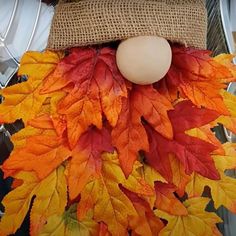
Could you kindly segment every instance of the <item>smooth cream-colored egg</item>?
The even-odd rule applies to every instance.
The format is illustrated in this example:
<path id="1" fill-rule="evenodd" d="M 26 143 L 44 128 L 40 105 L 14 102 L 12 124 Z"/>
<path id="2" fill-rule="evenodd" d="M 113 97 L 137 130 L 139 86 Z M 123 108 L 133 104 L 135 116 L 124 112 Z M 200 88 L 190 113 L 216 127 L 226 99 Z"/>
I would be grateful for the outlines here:
<path id="1" fill-rule="evenodd" d="M 117 65 L 122 75 L 128 80 L 134 83 L 143 85 L 147 84 L 151 84 L 158 81 L 164 77 L 170 68 L 172 56 L 171 48 L 167 40 L 163 38 L 155 36 L 137 36 L 139 37 L 130 38 L 120 43 L 117 50 L 116 57 Z"/>

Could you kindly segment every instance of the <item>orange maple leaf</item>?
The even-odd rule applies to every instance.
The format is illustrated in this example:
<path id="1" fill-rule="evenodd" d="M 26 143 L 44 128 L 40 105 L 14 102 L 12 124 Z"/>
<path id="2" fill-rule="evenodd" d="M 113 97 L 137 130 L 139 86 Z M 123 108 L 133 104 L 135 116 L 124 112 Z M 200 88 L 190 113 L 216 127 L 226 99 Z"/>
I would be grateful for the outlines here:
<path id="1" fill-rule="evenodd" d="M 68 165 L 68 179 L 69 193 L 71 200 L 77 197 L 87 183 L 93 179 L 90 178 L 97 178 L 101 175 L 102 161 L 101 154 L 104 152 L 112 152 L 113 148 L 111 144 L 111 137 L 108 131 L 104 127 L 102 130 L 98 130 L 95 128 L 91 128 L 85 133 L 81 136 L 76 147 L 72 150 L 71 159 Z"/>
<path id="2" fill-rule="evenodd" d="M 138 235 L 144 235 L 151 236 L 158 235 L 160 231 L 164 226 L 163 222 L 157 217 L 154 214 L 148 203 L 136 194 L 126 189 L 121 186 L 122 191 L 127 195 L 130 200 L 131 200 L 134 207 L 137 212 L 137 216 L 130 216 L 128 220 L 129 222 L 130 227 L 133 231 L 132 234 L 133 236 Z"/>
<path id="3" fill-rule="evenodd" d="M 139 150 L 148 151 L 149 148 L 147 136 L 142 121 L 143 117 L 154 129 L 165 137 L 172 138 L 173 134 L 171 124 L 167 114 L 168 110 L 173 108 L 170 102 L 166 98 L 161 95 L 151 86 L 142 86 L 134 85 L 130 94 L 128 98 L 123 100 L 123 106 L 116 127 L 113 128 L 112 133 L 112 138 L 114 146 L 117 148 L 119 154 L 119 158 L 123 171 L 127 177 L 132 171 L 133 165 L 138 156 Z"/>
<path id="4" fill-rule="evenodd" d="M 65 138 L 63 139 L 57 136 L 54 131 L 54 134 L 44 134 L 36 136 L 28 137 L 25 146 L 15 150 L 13 152 L 7 160 L 3 164 L 2 169 L 4 172 L 4 176 L 7 177 L 16 173 L 22 170 L 27 171 L 35 171 L 40 179 L 43 179 L 56 169 L 60 164 L 71 156 L 71 152 L 68 146 L 67 142 Z"/>
<path id="5" fill-rule="evenodd" d="M 186 215 L 188 214 L 186 209 L 184 205 L 175 197 L 174 192 L 175 192 L 177 188 L 172 184 L 169 184 L 158 182 L 155 183 L 156 196 L 156 200 L 155 205 L 157 209 L 164 211 L 172 215 Z"/>
<path id="6" fill-rule="evenodd" d="M 81 134 L 86 131 L 90 125 L 94 125 L 101 130 L 102 126 L 102 114 L 104 113 L 106 117 L 112 126 L 116 125 L 122 106 L 122 97 L 127 97 L 127 91 L 125 82 L 116 65 L 115 56 L 115 50 L 108 48 L 98 49 L 98 50 L 91 48 L 74 48 L 69 55 L 59 63 L 54 73 L 47 78 L 41 91 L 41 93 L 45 94 L 67 88 L 67 86 L 72 86 L 70 92 L 58 106 L 58 113 L 66 116 L 67 122 L 67 127 L 69 142 L 71 147 L 75 146 Z"/>
<path id="7" fill-rule="evenodd" d="M 214 110 L 222 114 L 228 115 L 229 113 L 227 109 L 220 94 L 220 90 L 226 87 L 224 83 L 223 79 L 228 78 L 232 79 L 232 74 L 230 70 L 225 66 L 210 57 L 208 51 L 199 50 L 191 48 L 179 47 L 172 47 L 172 63 L 171 67 L 166 76 L 157 86 L 160 92 L 164 93 L 168 97 L 179 91 L 182 97 L 190 100 L 199 107 L 203 106 L 203 107 Z"/>

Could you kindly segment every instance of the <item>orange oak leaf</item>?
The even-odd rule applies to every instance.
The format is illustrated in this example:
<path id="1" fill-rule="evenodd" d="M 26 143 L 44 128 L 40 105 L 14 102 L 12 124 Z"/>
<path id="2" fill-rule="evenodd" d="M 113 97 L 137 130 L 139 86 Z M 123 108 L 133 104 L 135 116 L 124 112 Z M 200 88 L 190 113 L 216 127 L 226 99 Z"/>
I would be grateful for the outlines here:
<path id="1" fill-rule="evenodd" d="M 89 212 L 83 220 L 84 221 L 78 221 L 76 217 L 76 204 L 74 204 L 62 215 L 54 215 L 48 218 L 47 223 L 43 228 L 40 233 L 39 236 L 73 236 L 77 235 L 86 236 L 96 236 L 98 235 L 99 227 L 98 223 L 93 220 L 93 215 L 92 211 Z"/>
<path id="2" fill-rule="evenodd" d="M 222 97 L 219 93 L 221 89 L 225 88 L 225 85 L 221 78 L 232 78 L 232 74 L 229 69 L 225 66 L 219 63 L 209 56 L 209 51 L 203 51 L 191 48 L 179 47 L 172 47 L 172 65 L 165 78 L 161 85 L 159 85 L 160 92 L 164 91 L 166 95 L 166 86 L 170 92 L 168 93 L 172 95 L 174 90 L 176 94 L 178 90 L 181 96 L 190 100 L 199 107 L 203 106 L 203 107 L 214 110 L 222 114 L 228 115 L 229 113 L 223 101 Z"/>
<path id="3" fill-rule="evenodd" d="M 48 95 L 40 95 L 40 91 L 44 78 L 50 74 L 55 69 L 57 64 L 62 57 L 62 54 L 48 51 L 43 52 L 45 53 L 29 52 L 24 55 L 21 61 L 21 65 L 18 74 L 21 75 L 28 75 L 28 81 L 8 87 L 2 90 L 1 94 L 4 98 L 4 102 L 0 106 L 0 123 L 11 123 L 18 119 L 22 119 L 26 123 L 30 119 L 35 117 L 40 111 L 42 106 Z"/>
<path id="4" fill-rule="evenodd" d="M 219 116 L 216 112 L 202 108 L 198 108 L 189 101 L 182 101 L 176 105 L 174 110 L 168 112 L 173 128 L 174 134 L 173 140 L 167 139 L 152 129 L 148 126 L 145 127 L 148 133 L 150 146 L 150 151 L 146 155 L 147 162 L 152 166 L 167 180 L 171 182 L 172 178 L 172 174 L 170 162 L 168 158 L 168 154 L 173 153 L 181 162 L 184 166 L 186 174 L 190 174 L 194 171 L 202 175 L 212 179 L 219 179 L 219 175 L 215 167 L 210 153 L 214 151 L 216 147 L 210 143 L 204 141 L 197 138 L 186 135 L 185 131 L 196 127 L 200 127 L 216 119 Z"/>
<path id="5" fill-rule="evenodd" d="M 75 48 L 70 51 L 69 56 L 65 57 L 58 65 L 53 74 L 52 74 L 47 78 L 41 91 L 43 94 L 64 89 L 68 86 L 73 86 L 69 93 L 62 102 L 59 103 L 58 110 L 59 114 L 65 115 L 67 120 L 67 126 L 69 142 L 72 148 L 75 146 L 81 134 L 86 131 L 90 125 L 94 125 L 98 128 L 102 128 L 102 114 L 104 113 L 107 119 L 113 127 L 116 125 L 122 106 L 122 97 L 127 97 L 127 91 L 125 82 L 116 65 L 115 56 L 115 50 L 108 48 L 97 49 L 91 48 Z"/>
<path id="6" fill-rule="evenodd" d="M 51 173 L 48 177 L 41 181 L 38 180 L 36 176 L 32 173 L 28 172 L 21 172 L 16 175 L 17 179 L 23 180 L 23 184 L 19 186 L 6 195 L 2 202 L 5 208 L 5 213 L 0 222 L 0 236 L 1 234 L 5 235 L 14 234 L 21 225 L 30 207 L 31 202 L 33 198 L 33 204 L 30 213 L 30 231 L 32 236 L 37 236 L 40 230 L 46 221 L 48 217 L 49 217 L 55 214 L 62 214 L 66 206 L 67 200 L 67 193 L 66 180 L 64 174 L 64 167 L 59 167 L 58 169 Z"/>
<path id="7" fill-rule="evenodd" d="M 123 170 L 126 176 L 127 176 L 132 172 L 132 168 L 134 163 L 138 156 L 138 152 L 141 150 L 148 151 L 149 146 L 146 133 L 144 128 L 142 124 L 142 118 L 144 118 L 154 129 L 165 137 L 172 138 L 173 134 L 171 124 L 167 114 L 167 111 L 173 108 L 170 102 L 166 98 L 161 95 L 151 86 L 144 86 L 134 85 L 130 94 L 129 98 L 123 100 L 123 106 L 116 127 L 112 131 L 112 137 L 114 146 L 117 148 L 119 155 L 119 159 Z"/>
<path id="8" fill-rule="evenodd" d="M 204 190 L 204 186 L 209 186 L 211 190 L 211 195 L 214 202 L 215 209 L 218 209 L 222 205 L 234 213 L 236 213 L 236 192 L 235 187 L 236 181 L 233 177 L 226 176 L 225 171 L 228 169 L 236 169 L 236 153 L 235 148 L 236 148 L 235 144 L 226 143 L 224 146 L 225 152 L 225 156 L 217 155 L 213 155 L 216 166 L 219 171 L 221 176 L 220 180 L 216 180 L 214 181 L 203 177 L 195 173 L 192 176 L 191 182 L 187 185 L 186 190 L 189 196 L 201 196 Z"/>
<path id="9" fill-rule="evenodd" d="M 130 216 L 129 219 L 129 225 L 132 230 L 133 230 L 132 234 L 133 236 L 142 235 L 153 236 L 158 235 L 160 231 L 164 226 L 163 222 L 157 217 L 154 214 L 148 203 L 136 194 L 122 187 L 121 186 L 122 191 L 126 194 L 131 201 L 134 207 L 137 212 L 137 216 Z"/>
<path id="10" fill-rule="evenodd" d="M 120 184 L 128 188 L 125 183 L 130 181 L 126 179 L 120 167 L 118 158 L 116 153 L 112 154 L 107 153 L 102 155 L 102 169 L 100 178 L 93 181 L 87 184 L 81 193 L 81 199 L 78 205 L 78 219 L 82 219 L 85 214 L 89 209 L 94 208 L 94 220 L 98 222 L 103 221 L 108 227 L 109 232 L 113 235 L 125 235 L 128 225 L 128 217 L 133 216 L 137 216 L 137 213 L 132 203 L 128 197 L 124 194 L 120 188 Z M 133 183 L 139 186 L 139 181 Z M 132 186 L 131 192 L 134 188 Z"/>
<path id="11" fill-rule="evenodd" d="M 158 182 L 155 183 L 156 196 L 156 200 L 155 204 L 156 208 L 165 212 L 172 215 L 187 215 L 188 213 L 184 205 L 175 197 L 174 192 L 175 192 L 177 188 L 172 184 L 169 184 Z"/>
<path id="12" fill-rule="evenodd" d="M 180 236 L 178 235 L 185 236 L 193 235 L 198 236 L 212 236 L 221 235 L 216 227 L 216 223 L 221 222 L 221 219 L 214 213 L 206 212 L 205 209 L 210 199 L 206 198 L 192 198 L 187 200 L 183 203 L 187 210 L 188 214 L 183 216 L 178 216 L 169 214 L 165 212 L 158 210 L 155 211 L 156 215 L 168 221 L 168 223 L 161 231 L 159 235 L 162 236 Z"/>

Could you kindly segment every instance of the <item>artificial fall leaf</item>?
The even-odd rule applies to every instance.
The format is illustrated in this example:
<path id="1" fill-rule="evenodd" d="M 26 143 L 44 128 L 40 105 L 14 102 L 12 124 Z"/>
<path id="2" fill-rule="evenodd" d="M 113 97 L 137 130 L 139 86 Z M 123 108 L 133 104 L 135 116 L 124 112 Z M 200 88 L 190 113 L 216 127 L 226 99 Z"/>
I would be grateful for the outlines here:
<path id="1" fill-rule="evenodd" d="M 183 197 L 185 193 L 185 189 L 187 184 L 190 182 L 191 178 L 190 176 L 185 173 L 184 167 L 182 163 L 172 154 L 169 154 L 168 158 L 169 158 L 171 166 L 172 174 L 172 179 L 171 183 L 175 185 L 176 187 L 176 193 L 177 193 L 179 197 Z"/>
<path id="2" fill-rule="evenodd" d="M 76 215 L 76 208 L 77 208 L 76 204 L 74 204 L 62 215 L 54 215 L 48 218 L 47 223 L 43 228 L 40 233 L 39 236 L 80 236 L 78 235 L 85 236 L 97 236 L 98 234 L 99 227 L 98 223 L 95 222 L 92 217 L 93 217 L 92 211 L 90 211 L 87 215 L 83 220 L 84 221 L 78 221 Z"/>
<path id="3" fill-rule="evenodd" d="M 143 167 L 140 169 L 141 175 L 145 182 L 155 191 L 155 182 L 158 181 L 165 183 L 167 182 L 155 169 L 150 166 L 146 164 L 143 164 Z M 151 207 L 153 208 L 156 200 L 156 197 L 154 193 L 153 195 L 147 196 L 144 197 Z"/>
<path id="4" fill-rule="evenodd" d="M 225 66 L 212 59 L 209 55 L 209 51 L 204 51 L 191 48 L 179 47 L 172 47 L 172 65 L 165 78 L 161 85 L 159 85 L 159 91 L 164 91 L 164 95 L 169 96 L 169 94 L 177 93 L 178 90 L 182 97 L 190 100 L 199 107 L 203 106 L 203 107 L 214 110 L 222 114 L 228 115 L 229 114 L 227 109 L 220 94 L 220 90 L 226 87 L 222 78 L 232 78 L 232 74 L 229 69 Z"/>
<path id="5" fill-rule="evenodd" d="M 227 67 L 228 70 L 232 73 L 232 77 L 222 77 L 222 81 L 225 83 L 227 83 L 235 81 L 236 77 L 236 68 L 235 64 L 232 63 L 233 57 L 234 59 L 235 55 L 229 54 L 220 54 L 213 58 L 213 60 L 222 65 L 226 67 Z"/>
<path id="6" fill-rule="evenodd" d="M 220 116 L 213 124 L 219 123 L 223 125 L 228 129 L 234 133 L 236 133 L 236 96 L 224 90 L 222 90 L 221 93 L 224 99 L 224 102 L 226 106 L 230 113 L 230 115 L 226 116 Z"/>
<path id="7" fill-rule="evenodd" d="M 59 166 L 60 164 L 71 156 L 71 152 L 67 144 L 66 139 L 59 138 L 56 134 L 52 135 L 47 135 L 43 134 L 43 135 L 34 136 L 27 138 L 26 145 L 22 148 L 15 150 L 10 156 L 4 163 L 2 167 L 4 172 L 4 176 L 7 177 L 16 173 L 21 170 L 28 171 L 36 171 L 38 178 L 43 179 Z"/>
<path id="8" fill-rule="evenodd" d="M 183 204 L 185 205 L 188 214 L 183 216 L 179 216 L 171 215 L 163 211 L 157 210 L 155 212 L 159 217 L 164 219 L 168 221 L 168 223 L 161 231 L 159 235 L 162 236 L 187 236 L 191 235 L 198 236 L 212 236 L 221 235 L 217 229 L 215 224 L 221 222 L 221 219 L 214 213 L 206 212 L 205 209 L 210 199 L 204 198 L 192 198 L 187 200 Z"/>
<path id="9" fill-rule="evenodd" d="M 167 113 L 168 110 L 172 109 L 172 105 L 166 98 L 161 95 L 151 86 L 144 86 L 134 85 L 130 94 L 129 98 L 123 100 L 123 106 L 116 127 L 112 131 L 112 137 L 114 146 L 117 148 L 119 154 L 119 158 L 123 171 L 127 177 L 132 171 L 132 167 L 138 156 L 138 152 L 141 150 L 148 151 L 149 146 L 147 136 L 144 128 L 142 124 L 141 118 L 143 117 L 154 129 L 165 137 L 172 138 L 172 127 L 169 119 Z"/>
<path id="10" fill-rule="evenodd" d="M 1 218 L 0 227 L 0 234 L 6 235 L 15 233 L 22 223 L 29 209 L 32 198 L 33 202 L 32 208 L 30 214 L 30 230 L 32 236 L 37 236 L 39 231 L 46 221 L 48 217 L 57 214 L 63 214 L 67 201 L 67 193 L 66 180 L 64 174 L 64 167 L 60 167 L 42 181 L 39 181 L 33 173 L 27 172 L 21 172 L 16 175 L 16 178 L 22 180 L 23 184 L 19 186 L 6 195 L 2 202 L 5 208 L 5 215 Z"/>
<path id="11" fill-rule="evenodd" d="M 96 222 L 104 222 L 108 227 L 109 232 L 113 235 L 125 235 L 128 225 L 128 216 L 137 216 L 137 213 L 129 198 L 124 194 L 120 188 L 120 184 L 128 188 L 130 187 L 125 184 L 130 180 L 126 180 L 126 179 L 120 167 L 118 158 L 116 153 L 114 154 L 109 154 L 107 153 L 102 155 L 102 169 L 100 178 L 88 183 L 84 189 L 81 193 L 81 199 L 78 205 L 78 219 L 82 219 L 83 217 L 90 208 L 94 208 L 94 218 Z M 136 181 L 136 186 L 133 186 L 132 189 L 127 189 L 133 191 L 138 187 L 140 181 Z"/>
<path id="12" fill-rule="evenodd" d="M 192 176 L 191 182 L 187 185 L 186 190 L 189 196 L 201 196 L 204 190 L 204 186 L 209 186 L 211 190 L 211 195 L 214 202 L 215 209 L 218 209 L 222 205 L 234 213 L 236 213 L 236 188 L 235 190 L 236 180 L 232 178 L 225 175 L 224 171 L 228 169 L 236 169 L 236 158 L 235 144 L 228 144 L 228 143 L 224 145 L 225 152 L 225 156 L 218 155 L 214 155 L 214 159 L 216 166 L 219 171 L 221 176 L 220 180 L 216 180 L 214 181 L 203 177 L 195 173 Z"/>
<path id="13" fill-rule="evenodd" d="M 141 118 L 136 111 L 131 108 L 130 102 L 127 98 L 123 100 L 123 105 L 118 121 L 117 125 L 112 131 L 112 138 L 114 146 L 117 148 L 119 154 L 119 158 L 122 169 L 127 177 L 132 171 L 134 162 L 135 162 L 138 156 L 138 151 L 143 150 L 149 151 L 148 150 L 149 147 L 146 132 L 141 122 Z"/>
<path id="14" fill-rule="evenodd" d="M 107 225 L 102 222 L 101 222 L 99 226 L 99 232 L 98 236 L 111 236 L 110 231 L 109 233 Z"/>
<path id="15" fill-rule="evenodd" d="M 68 179 L 69 193 L 71 200 L 77 197 L 87 183 L 93 178 L 97 178 L 101 175 L 102 161 L 101 154 L 104 152 L 112 152 L 113 148 L 111 144 L 111 137 L 108 131 L 104 127 L 102 130 L 98 130 L 95 128 L 91 128 L 85 133 L 81 136 L 76 147 L 72 150 L 71 159 L 68 165 Z"/>
<path id="16" fill-rule="evenodd" d="M 216 137 L 214 133 L 211 129 L 211 125 L 209 124 L 206 125 L 198 128 L 194 128 L 185 132 L 187 134 L 191 136 L 196 137 L 205 141 L 208 142 L 212 143 L 213 145 L 217 147 L 217 149 L 213 151 L 213 155 L 214 154 L 224 155 L 225 153 L 225 152 L 220 142 Z"/>
<path id="17" fill-rule="evenodd" d="M 86 131 L 89 126 L 93 124 L 98 128 L 102 128 L 102 114 L 104 113 L 107 119 L 113 127 L 116 125 L 122 106 L 122 97 L 127 97 L 127 91 L 125 82 L 116 65 L 115 54 L 115 50 L 108 48 L 99 49 L 87 48 L 73 48 L 70 53 L 69 56 L 65 57 L 58 65 L 54 73 L 49 76 L 46 81 L 41 91 L 43 94 L 64 89 L 68 86 L 73 86 L 73 88 L 63 101 L 59 104 L 58 109 L 59 114 L 66 115 L 67 121 L 68 136 L 71 147 L 75 146 L 81 134 Z"/>
<path id="18" fill-rule="evenodd" d="M 164 211 L 169 214 L 174 215 L 178 215 L 183 216 L 188 214 L 188 213 L 184 205 L 175 197 L 174 192 L 175 192 L 177 188 L 172 184 L 169 184 L 158 182 L 155 183 L 156 196 L 156 200 L 155 205 L 157 209 Z"/>
<path id="19" fill-rule="evenodd" d="M 28 81 L 8 87 L 2 90 L 1 94 L 4 98 L 4 102 L 0 106 L 0 123 L 11 123 L 18 119 L 22 119 L 26 123 L 30 119 L 35 117 L 40 111 L 42 106 L 48 95 L 40 95 L 40 90 L 42 86 L 42 82 L 44 78 L 50 74 L 55 68 L 62 56 L 61 54 L 47 51 L 43 53 L 33 52 L 29 52 L 24 55 L 21 61 L 21 66 L 18 73 L 20 75 L 26 75 L 29 77 Z M 37 73 L 34 72 L 37 71 Z"/>
<path id="20" fill-rule="evenodd" d="M 219 116 L 216 112 L 202 108 L 198 108 L 189 101 L 182 101 L 175 106 L 175 109 L 168 112 L 169 117 L 173 126 L 174 136 L 172 140 L 167 139 L 152 129 L 148 125 L 146 128 L 149 138 L 150 149 L 146 156 L 147 162 L 154 168 L 167 180 L 171 183 L 172 177 L 172 172 L 168 154 L 173 153 L 181 162 L 184 166 L 186 174 L 190 174 L 194 171 L 202 175 L 212 179 L 219 179 L 219 175 L 215 167 L 210 153 L 214 151 L 216 147 L 210 143 L 204 141 L 197 138 L 186 135 L 185 131 L 196 127 L 200 127 L 216 119 Z"/>
<path id="21" fill-rule="evenodd" d="M 130 216 L 129 219 L 129 225 L 132 230 L 133 230 L 132 235 L 138 235 L 143 236 L 141 235 L 153 236 L 158 235 L 160 231 L 164 226 L 164 225 L 160 219 L 154 215 L 154 214 L 148 203 L 146 201 L 139 197 L 134 193 L 124 188 L 122 188 L 122 190 L 128 197 L 131 200 L 134 207 L 137 212 L 137 216 Z"/>

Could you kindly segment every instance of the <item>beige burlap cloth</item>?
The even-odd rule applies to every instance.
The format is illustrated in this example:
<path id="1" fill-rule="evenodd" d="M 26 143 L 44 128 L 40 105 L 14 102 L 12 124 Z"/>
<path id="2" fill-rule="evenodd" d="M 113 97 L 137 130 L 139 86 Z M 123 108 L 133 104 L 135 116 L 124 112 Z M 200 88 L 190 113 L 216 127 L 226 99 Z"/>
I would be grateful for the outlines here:
<path id="1" fill-rule="evenodd" d="M 56 8 L 51 28 L 48 44 L 48 49 L 57 50 L 77 46 L 84 46 L 98 44 L 125 39 L 131 37 L 143 35 L 154 35 L 163 37 L 171 41 L 198 48 L 206 48 L 207 15 L 205 7 L 204 0 L 61 0 Z"/>

